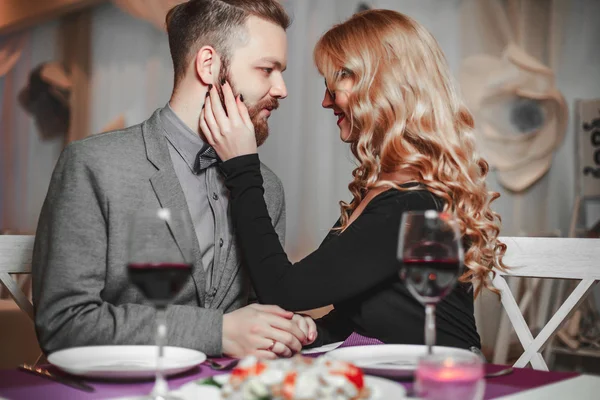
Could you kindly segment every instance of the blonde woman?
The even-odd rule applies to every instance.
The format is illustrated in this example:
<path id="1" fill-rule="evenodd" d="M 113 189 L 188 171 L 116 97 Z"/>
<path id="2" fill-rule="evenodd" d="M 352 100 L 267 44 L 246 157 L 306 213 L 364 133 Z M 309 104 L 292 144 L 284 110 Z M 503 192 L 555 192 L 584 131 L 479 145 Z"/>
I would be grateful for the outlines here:
<path id="1" fill-rule="evenodd" d="M 437 344 L 464 348 L 481 347 L 473 314 L 473 297 L 483 288 L 491 288 L 487 277 L 493 267 L 501 268 L 505 245 L 498 241 L 500 218 L 489 207 L 498 194 L 487 191 L 485 180 L 489 165 L 474 150 L 473 119 L 456 92 L 443 54 L 434 38 L 417 22 L 399 13 L 387 10 L 370 10 L 355 15 L 345 22 L 332 28 L 320 39 L 314 51 L 315 62 L 327 85 L 322 107 L 331 109 L 337 118 L 341 139 L 349 144 L 358 163 L 349 186 L 354 199 L 349 203 L 341 202 L 341 217 L 319 249 L 297 263 L 290 263 L 273 229 L 263 198 L 262 180 L 252 126 L 241 98 L 224 85 L 226 112 L 214 88 L 201 116 L 202 130 L 223 161 L 221 168 L 231 193 L 231 204 L 236 233 L 260 301 L 292 310 L 304 310 L 334 304 L 335 310 L 317 322 L 318 336 L 314 346 L 346 338 L 353 331 L 391 343 L 423 344 L 424 308 L 399 280 L 396 256 L 401 215 L 404 211 L 435 209 L 452 213 L 459 219 L 464 242 L 469 244 L 465 257 L 465 272 L 454 290 L 437 307 Z"/>

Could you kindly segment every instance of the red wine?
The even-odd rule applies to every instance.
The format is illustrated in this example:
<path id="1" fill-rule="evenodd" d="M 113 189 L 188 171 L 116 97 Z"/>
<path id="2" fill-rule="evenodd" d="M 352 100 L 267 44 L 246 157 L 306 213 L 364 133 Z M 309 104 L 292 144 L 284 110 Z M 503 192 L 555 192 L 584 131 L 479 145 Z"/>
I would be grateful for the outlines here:
<path id="1" fill-rule="evenodd" d="M 180 263 L 129 263 L 128 268 L 129 280 L 138 287 L 147 299 L 154 303 L 155 307 L 165 307 L 179 292 L 191 274 L 192 264 Z"/>
<path id="2" fill-rule="evenodd" d="M 406 258 L 401 262 L 403 263 L 400 275 L 405 284 L 413 296 L 423 303 L 436 302 L 447 295 L 452 289 L 460 273 L 460 269 L 461 265 L 459 259 L 416 259 Z"/>

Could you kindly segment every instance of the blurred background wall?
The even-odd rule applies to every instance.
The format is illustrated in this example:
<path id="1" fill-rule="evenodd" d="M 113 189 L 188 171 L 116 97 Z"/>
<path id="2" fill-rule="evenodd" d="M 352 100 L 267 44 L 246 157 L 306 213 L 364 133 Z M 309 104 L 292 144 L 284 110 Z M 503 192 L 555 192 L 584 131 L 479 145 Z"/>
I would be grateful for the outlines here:
<path id="1" fill-rule="evenodd" d="M 166 35 L 161 29 L 161 15 L 173 1 L 148 0 L 141 3 L 137 0 L 89 1 L 76 8 L 73 0 L 66 0 L 60 16 L 51 13 L 23 27 L 10 23 L 6 4 L 18 2 L 7 0 L 0 20 L 0 232 L 34 234 L 39 213 L 54 165 L 65 142 L 117 127 L 138 124 L 168 101 L 172 87 L 172 69 Z M 260 149 L 261 158 L 284 182 L 287 206 L 287 252 L 295 261 L 315 249 L 339 215 L 338 201 L 351 198 L 347 189 L 353 164 L 348 147 L 341 142 L 333 113 L 320 107 L 325 87 L 312 63 L 312 49 L 318 38 L 335 23 L 345 20 L 365 4 L 371 7 L 392 9 L 407 14 L 423 24 L 438 40 L 458 81 L 465 57 L 472 55 L 474 25 L 478 17 L 475 9 L 482 3 L 474 0 L 285 0 L 285 5 L 294 20 L 289 33 L 288 71 L 284 74 L 290 95 L 270 119 L 271 136 Z M 501 186 L 494 171 L 489 175 L 488 185 L 503 194 L 493 207 L 503 216 L 503 235 L 568 234 L 576 194 L 575 99 L 600 99 L 600 26 L 597 22 L 600 6 L 598 0 L 530 0 L 540 7 L 553 7 L 554 16 L 547 21 L 556 45 L 552 61 L 557 87 L 564 97 L 569 114 L 565 137 L 559 143 L 548 173 L 526 190 L 517 194 Z M 79 119 L 66 137 L 42 139 L 31 117 L 18 102 L 19 93 L 27 85 L 30 71 L 45 61 L 66 61 L 80 68 L 77 100 L 70 111 Z M 493 342 L 500 314 L 497 299 L 484 297 L 484 307 L 491 310 L 481 334 Z M 600 218 L 600 207 L 592 202 L 587 215 L 589 227 Z M 510 6 L 511 0 L 496 0 L 500 7 Z M 79 49 L 78 54 L 65 48 L 66 44 Z"/>

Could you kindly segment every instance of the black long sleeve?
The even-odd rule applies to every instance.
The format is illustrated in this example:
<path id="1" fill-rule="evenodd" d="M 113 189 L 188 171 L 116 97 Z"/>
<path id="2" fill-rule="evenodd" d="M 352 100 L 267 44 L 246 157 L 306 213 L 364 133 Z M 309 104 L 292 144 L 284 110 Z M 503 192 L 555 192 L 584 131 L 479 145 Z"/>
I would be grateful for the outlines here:
<path id="1" fill-rule="evenodd" d="M 354 325 L 349 318 L 338 310 L 334 309 L 329 313 L 321 318 L 315 320 L 318 335 L 314 343 L 307 347 L 318 347 L 326 344 L 345 340 L 354 330 Z"/>
<path id="2" fill-rule="evenodd" d="M 290 263 L 275 233 L 265 205 L 258 154 L 233 158 L 221 165 L 230 193 L 230 203 L 234 228 L 259 300 L 263 303 L 275 304 L 292 311 L 311 309 L 334 304 L 335 312 L 317 322 L 319 332 L 318 345 L 341 340 L 353 331 L 377 338 L 387 343 L 423 344 L 424 308 L 411 294 L 399 278 L 399 264 L 397 260 L 397 244 L 402 212 L 432 209 L 441 210 L 442 201 L 421 187 L 410 191 L 389 190 L 374 197 L 361 214 L 343 233 L 331 233 L 317 250 L 296 264 Z M 437 341 L 439 345 L 467 348 L 480 346 L 473 313 L 473 293 L 464 285 L 457 285 L 455 289 L 441 301 L 436 309 L 437 321 Z"/>
<path id="3" fill-rule="evenodd" d="M 278 240 L 267 211 L 263 196 L 262 179 L 258 154 L 236 157 L 222 164 L 221 168 L 226 177 L 226 184 L 230 191 L 230 201 L 235 229 L 258 296 L 262 303 L 275 304 L 292 311 L 311 309 L 347 300 L 398 274 L 399 266 L 395 258 L 400 218 L 403 209 L 408 207 L 412 210 L 432 208 L 432 202 L 406 192 L 396 198 L 392 207 L 369 207 L 342 233 L 333 238 L 302 260 L 292 265 Z"/>

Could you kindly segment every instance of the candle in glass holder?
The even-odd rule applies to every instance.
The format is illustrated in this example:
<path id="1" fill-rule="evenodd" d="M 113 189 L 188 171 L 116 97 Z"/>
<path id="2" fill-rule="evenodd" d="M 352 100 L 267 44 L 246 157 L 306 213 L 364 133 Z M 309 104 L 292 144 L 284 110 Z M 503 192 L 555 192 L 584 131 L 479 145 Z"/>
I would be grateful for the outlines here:
<path id="1" fill-rule="evenodd" d="M 434 354 L 423 357 L 419 362 L 416 374 L 416 391 L 420 398 L 430 400 L 454 399 L 469 400 L 482 400 L 485 388 L 484 371 L 484 366 L 480 359 L 474 354 L 454 355 L 451 356 Z"/>

